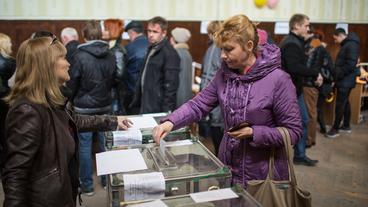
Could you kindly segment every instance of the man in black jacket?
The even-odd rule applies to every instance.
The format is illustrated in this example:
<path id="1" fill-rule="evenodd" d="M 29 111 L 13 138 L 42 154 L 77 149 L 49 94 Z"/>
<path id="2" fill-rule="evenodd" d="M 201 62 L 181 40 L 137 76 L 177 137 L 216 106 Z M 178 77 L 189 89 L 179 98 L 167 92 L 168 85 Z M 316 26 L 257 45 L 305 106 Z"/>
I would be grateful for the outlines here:
<path id="1" fill-rule="evenodd" d="M 115 57 L 109 49 L 109 46 L 107 42 L 101 40 L 102 36 L 102 33 L 100 25 L 97 21 L 88 21 L 82 31 L 86 43 L 79 45 L 77 50 L 73 57 L 74 61 L 69 70 L 70 76 L 70 81 L 67 82 L 67 86 L 71 89 L 72 93 L 71 101 L 74 107 L 74 111 L 79 114 L 97 115 L 108 114 L 111 112 L 112 99 L 111 94 L 111 90 L 115 81 L 116 66 L 115 61 Z M 91 151 L 92 149 L 92 142 L 93 132 L 86 132 L 84 133 L 79 133 L 80 143 L 80 176 L 82 192 L 86 195 L 93 195 L 93 176 Z M 99 143 L 100 151 L 104 151 L 104 137 L 102 132 L 98 132 Z M 106 185 L 104 176 L 102 178 L 102 185 Z"/>
<path id="2" fill-rule="evenodd" d="M 315 166 L 318 160 L 313 160 L 307 157 L 305 152 L 306 144 L 307 132 L 308 118 L 308 114 L 302 93 L 303 92 L 302 87 L 303 79 L 307 77 L 311 77 L 316 78 L 319 73 L 318 69 L 315 67 L 308 68 L 306 64 L 307 59 L 304 48 L 305 48 L 305 38 L 308 37 L 309 27 L 309 17 L 303 14 L 295 14 L 290 18 L 289 25 L 290 33 L 284 38 L 280 44 L 281 52 L 282 66 L 285 71 L 289 73 L 296 88 L 297 96 L 303 123 L 303 134 L 296 145 L 294 147 L 294 164 L 300 164 L 308 166 Z"/>
<path id="3" fill-rule="evenodd" d="M 329 138 L 336 138 L 339 134 L 339 130 L 351 133 L 350 122 L 350 114 L 351 116 L 350 108 L 349 97 L 351 89 L 355 87 L 355 79 L 358 74 L 356 66 L 358 62 L 360 45 L 359 47 L 359 37 L 355 33 L 351 33 L 350 32 L 348 36 L 343 28 L 339 28 L 335 30 L 333 35 L 334 41 L 342 46 L 336 58 L 335 64 L 336 82 L 337 93 L 336 98 L 335 118 L 333 126 L 330 130 L 325 136 Z M 340 128 L 340 123 L 343 117 L 343 124 Z"/>
<path id="4" fill-rule="evenodd" d="M 153 18 L 148 21 L 147 33 L 148 39 L 150 45 L 147 52 L 143 66 L 140 73 L 140 77 L 137 84 L 136 94 L 131 106 L 140 106 L 140 113 L 152 113 L 173 111 L 176 107 L 176 95 L 179 83 L 180 59 L 176 51 L 169 42 L 166 37 L 167 33 L 168 23 L 164 18 L 158 16 Z"/>

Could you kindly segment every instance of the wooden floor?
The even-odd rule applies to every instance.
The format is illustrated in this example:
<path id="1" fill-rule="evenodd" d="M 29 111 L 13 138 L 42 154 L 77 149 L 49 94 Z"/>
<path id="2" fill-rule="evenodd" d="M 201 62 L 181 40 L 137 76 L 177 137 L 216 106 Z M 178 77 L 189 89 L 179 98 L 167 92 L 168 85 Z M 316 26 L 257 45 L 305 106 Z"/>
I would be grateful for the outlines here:
<path id="1" fill-rule="evenodd" d="M 368 126 L 366 122 L 352 127 L 353 130 L 351 134 L 345 134 L 341 133 L 339 137 L 332 139 L 324 138 L 321 134 L 317 133 L 317 145 L 306 151 L 309 157 L 320 160 L 316 167 L 295 166 L 299 185 L 312 193 L 312 198 L 313 206 L 320 207 L 368 207 Z M 95 181 L 95 195 L 91 197 L 83 197 L 84 202 L 82 206 L 95 207 L 107 206 L 106 197 L 106 191 Z M 0 201 L 2 204 L 3 198 L 3 193 L 1 189 L 0 194 Z M 206 144 L 211 145 L 211 143 Z"/>

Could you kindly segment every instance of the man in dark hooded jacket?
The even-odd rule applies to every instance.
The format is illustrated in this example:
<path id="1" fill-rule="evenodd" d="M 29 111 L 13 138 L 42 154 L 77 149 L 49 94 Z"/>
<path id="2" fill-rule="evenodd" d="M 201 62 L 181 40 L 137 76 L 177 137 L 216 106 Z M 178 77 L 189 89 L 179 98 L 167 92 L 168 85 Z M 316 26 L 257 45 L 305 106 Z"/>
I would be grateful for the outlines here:
<path id="1" fill-rule="evenodd" d="M 350 116 L 351 114 L 350 109 L 349 96 L 351 91 L 355 86 L 355 79 L 358 74 L 356 64 L 357 66 L 359 55 L 360 45 L 359 37 L 355 33 L 351 33 L 347 35 L 344 29 L 338 27 L 335 31 L 333 35 L 335 42 L 341 45 L 341 47 L 335 61 L 336 85 L 337 90 L 336 99 L 335 118 L 333 126 L 330 130 L 326 135 L 326 137 L 331 138 L 337 137 L 339 134 L 339 130 L 350 133 L 351 132 L 350 123 Z M 343 124 L 340 128 L 340 123 L 343 117 Z"/>
<path id="2" fill-rule="evenodd" d="M 88 21 L 82 31 L 86 43 L 79 45 L 77 50 L 74 54 L 74 62 L 69 71 L 71 80 L 66 85 L 71 89 L 72 93 L 71 101 L 74 107 L 74 112 L 81 114 L 96 115 L 107 114 L 111 112 L 112 98 L 110 93 L 114 83 L 116 70 L 115 56 L 110 52 L 108 43 L 101 40 L 102 36 L 101 28 L 99 23 L 95 21 Z M 86 195 L 93 195 L 93 175 L 91 154 L 93 132 L 86 132 L 84 133 L 79 133 L 80 143 L 80 176 L 82 192 Z M 98 132 L 99 143 L 100 151 L 104 151 L 104 138 L 103 133 Z M 102 180 L 102 185 L 106 185 L 104 177 Z"/>

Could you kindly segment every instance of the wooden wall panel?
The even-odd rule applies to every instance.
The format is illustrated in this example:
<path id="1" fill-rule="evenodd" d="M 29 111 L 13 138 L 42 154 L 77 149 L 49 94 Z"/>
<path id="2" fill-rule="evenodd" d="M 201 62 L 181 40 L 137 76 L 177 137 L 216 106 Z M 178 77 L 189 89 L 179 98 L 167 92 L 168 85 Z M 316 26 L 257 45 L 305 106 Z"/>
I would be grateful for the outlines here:
<path id="1" fill-rule="evenodd" d="M 14 55 L 18 48 L 21 42 L 30 37 L 32 32 L 40 30 L 47 30 L 59 36 L 60 36 L 60 32 L 64 27 L 69 26 L 75 27 L 79 31 L 81 31 L 85 21 L 81 20 L 0 20 L 0 32 L 8 35 L 12 38 Z M 192 37 L 189 42 L 190 50 L 194 61 L 202 63 L 201 62 L 208 45 L 208 38 L 206 34 L 200 34 L 200 21 L 169 21 L 169 31 L 176 27 L 184 27 L 190 30 L 192 34 Z M 349 32 L 355 32 L 359 35 L 361 42 L 361 46 L 360 57 L 363 62 L 368 62 L 368 24 L 349 24 Z M 325 24 L 319 23 L 312 25 L 318 30 L 322 30 L 325 34 L 325 41 L 328 45 L 327 49 L 329 50 L 334 59 L 340 47 L 333 42 L 332 34 L 335 28 L 335 24 Z M 274 22 L 262 22 L 257 26 L 268 32 L 276 43 L 280 42 L 285 35 L 273 35 L 274 27 Z M 122 44 L 126 44 L 125 40 Z M 80 37 L 81 41 L 82 37 Z"/>

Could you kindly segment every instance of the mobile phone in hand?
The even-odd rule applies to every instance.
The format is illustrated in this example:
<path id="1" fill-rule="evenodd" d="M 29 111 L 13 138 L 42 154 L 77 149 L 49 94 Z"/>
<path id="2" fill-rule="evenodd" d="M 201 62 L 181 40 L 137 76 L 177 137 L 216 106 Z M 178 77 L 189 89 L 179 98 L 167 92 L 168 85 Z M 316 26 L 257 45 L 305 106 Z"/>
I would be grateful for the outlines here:
<path id="1" fill-rule="evenodd" d="M 247 122 L 243 122 L 239 124 L 238 124 L 233 127 L 232 127 L 227 131 L 232 132 L 245 127 L 249 127 L 251 125 Z"/>

